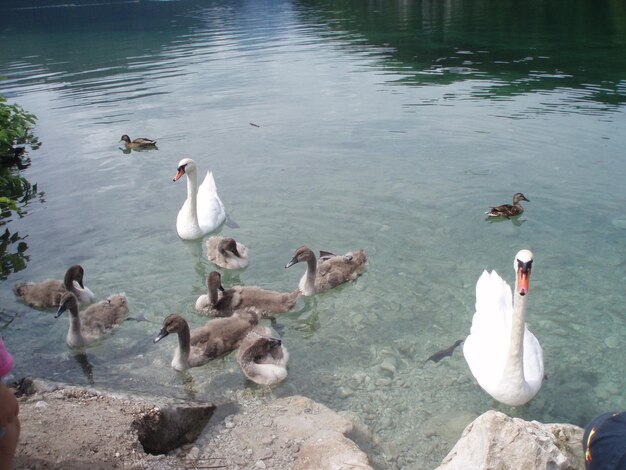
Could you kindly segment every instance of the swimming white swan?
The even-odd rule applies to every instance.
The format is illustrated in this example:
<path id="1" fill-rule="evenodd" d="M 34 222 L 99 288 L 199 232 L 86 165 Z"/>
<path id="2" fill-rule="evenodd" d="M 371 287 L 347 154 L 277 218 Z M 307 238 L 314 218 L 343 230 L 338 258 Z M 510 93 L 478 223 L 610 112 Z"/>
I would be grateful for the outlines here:
<path id="1" fill-rule="evenodd" d="M 484 271 L 476 284 L 476 311 L 473 317 L 470 335 L 465 339 L 463 353 L 472 373 L 481 387 L 495 399 L 510 406 L 523 405 L 532 399 L 540 389 L 544 377 L 543 352 L 538 340 L 526 327 L 525 319 L 533 254 L 528 250 L 522 250 L 515 256 L 514 267 L 516 273 L 515 294 L 512 300 L 511 288 L 494 270 L 490 273 Z"/>
<path id="2" fill-rule="evenodd" d="M 207 255 L 208 260 L 221 267 L 227 269 L 242 269 L 248 266 L 248 251 L 246 246 L 229 237 L 219 236 L 212 236 L 206 241 Z"/>
<path id="3" fill-rule="evenodd" d="M 272 330 L 266 326 L 258 325 L 251 331 L 245 337 L 238 349 L 237 357 L 237 361 L 247 378 L 258 384 L 265 385 L 273 385 L 279 383 L 287 377 L 287 371 L 286 367 L 289 357 L 289 353 L 279 338 L 272 337 Z"/>
<path id="4" fill-rule="evenodd" d="M 187 198 L 179 212 L 177 218 L 176 226 L 179 237 L 186 240 L 191 240 L 199 238 L 217 229 L 227 219 L 223 204 L 218 195 L 212 172 L 208 171 L 202 184 L 198 189 L 197 176 L 197 167 L 195 161 L 186 157 L 179 162 L 173 181 L 180 179 L 183 175 L 187 174 Z"/>
<path id="5" fill-rule="evenodd" d="M 70 316 L 70 320 L 68 332 L 66 338 L 66 343 L 71 347 L 83 347 L 107 335 L 114 329 L 120 325 L 128 311 L 128 304 L 126 296 L 122 294 L 115 294 L 104 300 L 90 306 L 79 314 L 77 297 L 72 293 L 68 292 L 62 296 L 55 318 L 59 318 L 65 310 L 69 310 Z"/>
<path id="6" fill-rule="evenodd" d="M 305 246 L 301 246 L 295 251 L 294 255 L 285 268 L 288 268 L 299 262 L 307 261 L 307 268 L 299 283 L 299 290 L 303 296 L 310 296 L 333 288 L 347 281 L 355 281 L 365 268 L 368 258 L 367 254 L 364 250 L 360 250 L 349 252 L 344 255 L 336 255 L 321 250 L 319 260 L 317 260 L 312 250 Z"/>
<path id="7" fill-rule="evenodd" d="M 199 327 L 190 330 L 188 323 L 180 314 L 170 314 L 164 319 L 162 328 L 154 340 L 154 344 L 171 333 L 178 333 L 178 345 L 171 363 L 172 368 L 181 371 L 189 368 L 202 366 L 212 360 L 223 356 L 236 349 L 241 343 L 244 338 L 258 322 L 258 315 L 251 311 L 240 310 L 234 313 L 231 317 L 214 319 Z"/>
<path id="8" fill-rule="evenodd" d="M 82 266 L 78 265 L 73 265 L 68 268 L 65 274 L 63 281 L 55 279 L 48 279 L 41 282 L 22 282 L 16 283 L 13 289 L 16 296 L 30 306 L 36 308 L 57 308 L 62 297 L 66 292 L 71 291 L 76 297 L 79 303 L 86 304 L 93 302 L 96 299 L 94 293 L 87 287 L 83 284 L 84 270 Z"/>

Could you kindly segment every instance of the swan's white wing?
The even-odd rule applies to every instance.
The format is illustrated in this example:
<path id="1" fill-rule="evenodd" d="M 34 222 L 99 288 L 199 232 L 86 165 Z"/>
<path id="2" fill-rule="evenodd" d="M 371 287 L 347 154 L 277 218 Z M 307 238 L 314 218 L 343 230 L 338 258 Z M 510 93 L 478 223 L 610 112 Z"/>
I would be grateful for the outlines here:
<path id="1" fill-rule="evenodd" d="M 197 206 L 198 222 L 204 234 L 211 232 L 218 228 L 224 221 L 226 217 L 224 206 L 218 195 L 216 186 L 213 175 L 211 171 L 208 171 L 203 182 L 198 189 L 197 198 Z"/>
<path id="2" fill-rule="evenodd" d="M 497 384 L 503 371 L 508 352 L 512 314 L 513 313 L 511 288 L 494 270 L 490 273 L 484 271 L 476 284 L 476 311 L 473 317 L 470 334 L 464 342 L 463 353 L 472 373 L 482 387 L 488 390 Z"/>
<path id="3" fill-rule="evenodd" d="M 524 376 L 531 389 L 538 391 L 543 381 L 544 375 L 543 353 L 542 348 L 538 340 L 530 330 L 525 326 L 524 339 Z"/>
<path id="4" fill-rule="evenodd" d="M 196 222 L 195 214 L 193 213 L 189 198 L 186 199 L 177 216 L 176 226 L 178 235 L 183 239 L 192 240 L 200 237 L 204 234 Z"/>

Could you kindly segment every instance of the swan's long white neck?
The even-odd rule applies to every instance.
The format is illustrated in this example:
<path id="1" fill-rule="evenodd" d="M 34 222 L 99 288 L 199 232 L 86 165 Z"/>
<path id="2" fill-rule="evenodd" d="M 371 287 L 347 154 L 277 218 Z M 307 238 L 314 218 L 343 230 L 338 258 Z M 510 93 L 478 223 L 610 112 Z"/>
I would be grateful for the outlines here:
<path id="1" fill-rule="evenodd" d="M 524 354 L 523 343 L 524 345 L 525 321 L 527 302 L 527 295 L 520 295 L 516 285 L 513 304 L 513 313 L 511 322 L 510 343 L 508 354 L 503 373 L 503 379 L 511 382 L 520 384 L 525 382 L 523 358 Z"/>
<path id="2" fill-rule="evenodd" d="M 198 189 L 197 178 L 197 173 L 195 170 L 186 172 L 187 178 L 187 200 L 188 202 L 187 207 L 193 220 L 195 224 L 199 228 L 197 213 L 197 193 Z"/>
<path id="3" fill-rule="evenodd" d="M 306 296 L 315 295 L 315 283 L 317 262 L 314 256 L 307 260 L 307 269 L 304 274 L 300 281 L 299 286 L 302 295 Z"/>

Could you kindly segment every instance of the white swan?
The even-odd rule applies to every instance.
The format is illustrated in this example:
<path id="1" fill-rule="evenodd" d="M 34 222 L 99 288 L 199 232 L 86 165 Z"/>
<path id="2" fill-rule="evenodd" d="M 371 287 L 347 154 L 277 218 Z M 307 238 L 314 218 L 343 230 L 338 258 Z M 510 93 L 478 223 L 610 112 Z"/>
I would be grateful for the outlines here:
<path id="1" fill-rule="evenodd" d="M 202 184 L 198 189 L 197 176 L 197 167 L 195 161 L 186 157 L 179 162 L 173 181 L 180 179 L 183 175 L 187 174 L 187 198 L 179 212 L 177 218 L 176 226 L 179 237 L 186 240 L 191 240 L 199 238 L 217 229 L 227 219 L 223 204 L 218 195 L 212 172 L 208 171 Z"/>
<path id="2" fill-rule="evenodd" d="M 525 319 L 533 254 L 528 250 L 520 250 L 513 261 L 516 273 L 515 294 L 513 302 L 510 286 L 494 271 L 490 273 L 484 271 L 476 284 L 476 311 L 473 317 L 470 335 L 465 339 L 463 353 L 472 373 L 481 387 L 495 399 L 510 406 L 523 405 L 532 399 L 540 389 L 544 377 L 543 352 L 538 340 L 526 327 Z"/>

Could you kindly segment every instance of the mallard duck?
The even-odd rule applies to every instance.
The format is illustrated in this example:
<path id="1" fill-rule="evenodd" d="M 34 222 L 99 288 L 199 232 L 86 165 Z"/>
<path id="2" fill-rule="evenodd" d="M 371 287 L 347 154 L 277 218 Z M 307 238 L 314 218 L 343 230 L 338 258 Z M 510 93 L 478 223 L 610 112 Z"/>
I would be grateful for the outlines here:
<path id="1" fill-rule="evenodd" d="M 105 336 L 121 324 L 128 311 L 128 302 L 125 294 L 115 294 L 102 301 L 92 305 L 82 312 L 79 313 L 78 306 L 78 301 L 75 295 L 71 292 L 66 292 L 62 297 L 55 318 L 60 317 L 64 311 L 69 310 L 70 316 L 70 322 L 66 340 L 69 347 L 83 347 Z"/>
<path id="2" fill-rule="evenodd" d="M 208 260 L 220 267 L 227 269 L 244 269 L 248 264 L 248 252 L 247 247 L 231 238 L 222 236 L 213 236 L 206 241 L 207 255 Z"/>
<path id="3" fill-rule="evenodd" d="M 136 149 L 156 147 L 156 140 L 145 138 L 137 138 L 131 141 L 130 137 L 125 134 L 121 137 L 120 141 L 125 143 L 126 148 Z"/>
<path id="4" fill-rule="evenodd" d="M 197 180 L 197 167 L 195 161 L 186 157 L 179 162 L 173 181 L 180 179 L 183 175 L 187 175 L 187 198 L 179 212 L 177 218 L 176 226 L 179 237 L 186 240 L 197 239 L 214 231 L 227 219 L 224 206 L 218 195 L 212 171 L 208 171 L 202 184 L 198 189 Z"/>
<path id="5" fill-rule="evenodd" d="M 230 317 L 211 320 L 204 325 L 190 330 L 188 323 L 180 314 L 170 314 L 164 319 L 162 328 L 154 341 L 154 344 L 171 333 L 178 333 L 178 345 L 171 364 L 172 368 L 181 371 L 193 367 L 201 366 L 214 359 L 224 356 L 237 348 L 245 337 L 258 322 L 259 318 L 255 311 L 241 310 L 234 313 Z"/>
<path id="6" fill-rule="evenodd" d="M 518 192 L 513 196 L 513 200 L 512 204 L 506 204 L 492 207 L 485 213 L 490 217 L 503 217 L 510 218 L 519 215 L 523 213 L 524 209 L 519 202 L 522 201 L 526 201 L 530 202 L 523 194 Z"/>
<path id="7" fill-rule="evenodd" d="M 238 349 L 237 356 L 237 361 L 247 378 L 258 384 L 265 385 L 273 385 L 278 383 L 285 379 L 287 375 L 287 371 L 286 366 L 290 355 L 280 339 L 272 337 L 272 330 L 266 326 L 258 325 L 246 335 Z"/>
<path id="8" fill-rule="evenodd" d="M 216 271 L 212 271 L 207 278 L 208 293 L 198 297 L 196 304 L 196 310 L 204 314 L 219 317 L 230 316 L 234 310 L 251 308 L 258 312 L 262 318 L 272 318 L 272 314 L 292 311 L 296 304 L 299 296 L 299 290 L 284 293 L 266 290 L 253 286 L 234 286 L 225 290 L 221 282 L 221 274 Z M 221 291 L 221 296 L 218 291 Z"/>
<path id="9" fill-rule="evenodd" d="M 367 263 L 367 253 L 363 250 L 346 253 L 345 255 L 335 255 L 329 252 L 321 251 L 319 260 L 317 260 L 312 250 L 305 246 L 301 246 L 296 250 L 294 255 L 290 261 L 284 268 L 288 268 L 299 262 L 307 261 L 307 268 L 299 283 L 299 289 L 302 295 L 309 296 L 331 289 L 347 281 L 354 281 L 363 271 Z"/>
<path id="10" fill-rule="evenodd" d="M 87 287 L 83 284 L 84 272 L 84 268 L 79 265 L 73 265 L 68 268 L 65 274 L 63 281 L 55 279 L 48 279 L 41 282 L 19 282 L 15 284 L 13 289 L 16 296 L 31 307 L 38 308 L 58 308 L 62 295 L 69 291 L 75 295 L 79 303 L 86 304 L 93 302 L 96 299 L 94 293 Z"/>
<path id="11" fill-rule="evenodd" d="M 514 269 L 516 273 L 515 292 L 513 299 L 509 285 L 494 271 L 490 273 L 484 271 L 476 285 L 476 310 L 472 320 L 470 335 L 464 340 L 463 353 L 472 373 L 481 387 L 495 399 L 509 406 L 519 406 L 528 402 L 539 392 L 544 376 L 543 353 L 539 340 L 526 327 L 526 312 L 533 255 L 529 250 L 521 250 L 514 258 Z"/>

